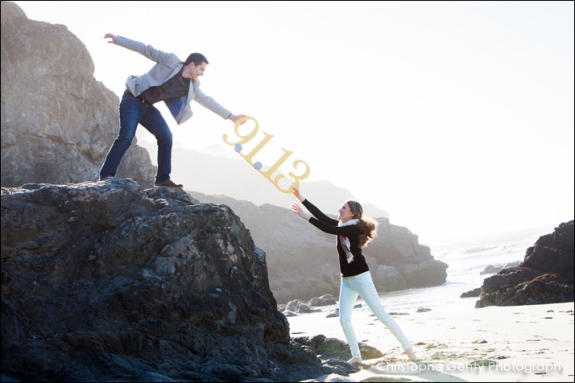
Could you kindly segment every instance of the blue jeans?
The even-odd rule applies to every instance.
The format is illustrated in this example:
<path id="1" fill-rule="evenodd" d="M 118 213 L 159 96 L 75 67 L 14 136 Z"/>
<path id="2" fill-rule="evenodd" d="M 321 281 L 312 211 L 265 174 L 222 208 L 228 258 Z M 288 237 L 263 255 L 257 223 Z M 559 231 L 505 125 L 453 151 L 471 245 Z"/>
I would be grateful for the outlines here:
<path id="1" fill-rule="evenodd" d="M 406 350 L 411 347 L 410 342 L 404 334 L 395 320 L 387 314 L 382 304 L 373 282 L 369 271 L 354 276 L 341 278 L 340 301 L 340 322 L 351 351 L 352 357 L 357 358 L 361 358 L 360 350 L 356 335 L 352 325 L 351 319 L 353 308 L 358 297 L 361 297 L 376 316 L 391 332 L 399 341 L 403 349 Z"/>
<path id="2" fill-rule="evenodd" d="M 157 159 L 158 167 L 155 183 L 162 182 L 169 180 L 171 171 L 172 141 L 172 134 L 170 129 L 159 110 L 152 105 L 145 103 L 133 96 L 129 90 L 125 90 L 119 107 L 120 125 L 120 130 L 118 135 L 108 153 L 105 161 L 100 171 L 100 178 L 115 176 L 118 168 L 126 152 L 129 148 L 135 136 L 138 123 L 154 135 L 157 141 L 158 149 Z"/>

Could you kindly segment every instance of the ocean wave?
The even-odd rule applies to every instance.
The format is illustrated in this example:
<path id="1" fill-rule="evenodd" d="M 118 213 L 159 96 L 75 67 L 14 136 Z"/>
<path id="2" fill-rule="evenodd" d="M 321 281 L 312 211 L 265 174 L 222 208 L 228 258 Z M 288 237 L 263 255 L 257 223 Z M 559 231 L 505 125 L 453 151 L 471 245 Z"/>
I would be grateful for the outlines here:
<path id="1" fill-rule="evenodd" d="M 462 252 L 465 254 L 471 254 L 476 253 L 483 252 L 499 248 L 501 246 L 497 245 L 492 245 L 494 246 L 478 246 L 466 249 L 465 248 Z"/>

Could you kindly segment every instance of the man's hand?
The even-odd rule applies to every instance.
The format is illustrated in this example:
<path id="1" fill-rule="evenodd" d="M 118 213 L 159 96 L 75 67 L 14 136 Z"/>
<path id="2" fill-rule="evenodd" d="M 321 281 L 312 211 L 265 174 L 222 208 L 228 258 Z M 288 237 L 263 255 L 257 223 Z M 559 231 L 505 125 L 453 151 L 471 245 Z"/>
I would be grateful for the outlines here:
<path id="1" fill-rule="evenodd" d="M 114 44 L 116 43 L 116 35 L 108 33 L 106 34 L 105 34 L 104 38 L 109 39 L 111 40 L 107 42 L 109 43 Z"/>
<path id="2" fill-rule="evenodd" d="M 243 117 L 245 117 L 245 115 L 237 115 L 237 116 L 232 114 L 226 119 L 230 120 L 235 123 L 237 122 L 237 120 Z M 242 121 L 242 126 L 244 122 L 245 124 L 245 120 L 243 123 Z"/>

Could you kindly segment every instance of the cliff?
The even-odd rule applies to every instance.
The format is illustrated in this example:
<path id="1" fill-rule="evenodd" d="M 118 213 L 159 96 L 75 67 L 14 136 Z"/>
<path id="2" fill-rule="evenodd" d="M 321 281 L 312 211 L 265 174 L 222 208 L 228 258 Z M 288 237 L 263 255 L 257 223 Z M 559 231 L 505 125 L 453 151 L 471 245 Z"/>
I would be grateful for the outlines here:
<path id="1" fill-rule="evenodd" d="M 288 320 L 277 309 L 277 304 L 269 287 L 265 253 L 257 247 L 241 221 L 228 206 L 198 203 L 182 190 L 166 188 L 143 189 L 133 180 L 117 179 L 110 182 L 86 182 L 72 185 L 26 184 L 18 188 L 2 188 L 1 243 L 1 270 L 2 374 L 25 381 L 149 381 L 151 373 L 169 379 L 191 381 L 233 381 L 263 378 L 274 381 L 300 380 L 337 370 L 321 363 L 312 350 L 290 341 Z"/>
<path id="2" fill-rule="evenodd" d="M 574 260 L 575 256 L 574 247 L 575 239 L 574 220 L 560 224 L 552 233 L 541 236 L 532 247 L 528 247 L 523 261 L 518 266 L 505 268 L 496 274 L 485 279 L 481 289 L 479 299 L 476 303 L 477 308 L 495 305 L 500 306 L 541 304 L 549 303 L 570 302 L 574 301 Z"/>
<path id="3" fill-rule="evenodd" d="M 18 186 L 31 182 L 43 182 L 59 184 L 98 179 L 99 170 L 110 147 L 118 132 L 118 97 L 101 83 L 94 79 L 94 64 L 84 44 L 64 26 L 29 20 L 21 9 L 14 3 L 2 1 L 1 6 L 1 182 L 2 186 Z M 128 176 L 148 187 L 152 185 L 156 171 L 146 150 L 134 143 L 128 151 L 119 169 L 118 176 Z"/>

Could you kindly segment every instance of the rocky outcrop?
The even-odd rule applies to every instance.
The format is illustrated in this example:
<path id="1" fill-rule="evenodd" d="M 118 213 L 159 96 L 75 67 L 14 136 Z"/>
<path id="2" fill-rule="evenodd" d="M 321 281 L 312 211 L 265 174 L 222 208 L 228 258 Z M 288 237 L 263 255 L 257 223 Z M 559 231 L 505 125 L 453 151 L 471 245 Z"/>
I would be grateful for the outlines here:
<path id="1" fill-rule="evenodd" d="M 315 351 L 322 359 L 326 359 L 335 358 L 336 360 L 349 359 L 350 352 L 347 344 L 339 339 L 327 338 L 322 335 L 318 335 L 311 337 L 298 337 L 294 339 L 296 342 L 309 347 Z M 363 359 L 371 359 L 380 358 L 384 356 L 382 352 L 362 342 L 359 342 L 360 351 Z M 348 381 L 338 377 L 342 380 L 329 380 L 333 382 L 340 381 Z"/>
<path id="2" fill-rule="evenodd" d="M 94 64 L 84 44 L 63 25 L 56 25 L 28 19 L 19 6 L 11 2 L 1 1 L 1 100 L 1 185 L 7 187 L 19 186 L 30 182 L 60 184 L 96 180 L 105 157 L 118 132 L 118 97 L 94 78 Z M 148 187 L 152 185 L 156 171 L 146 150 L 134 143 L 124 158 L 118 172 L 118 177 L 130 177 Z"/>
<path id="3" fill-rule="evenodd" d="M 484 280 L 479 298 L 476 304 L 477 308 L 495 305 L 500 306 L 523 305 L 568 302 L 573 302 L 574 296 L 574 220 L 561 224 L 555 228 L 554 232 L 540 237 L 533 246 L 528 248 L 523 262 L 516 267 L 507 268 Z"/>
<path id="4" fill-rule="evenodd" d="M 252 381 L 263 378 L 274 381 L 297 381 L 335 371 L 319 361 L 314 352 L 290 340 L 288 321 L 279 311 L 269 286 L 265 253 L 255 245 L 249 231 L 228 206 L 197 202 L 182 190 L 163 187 L 143 190 L 138 183 L 128 179 L 116 179 L 106 182 L 88 182 L 66 185 L 26 184 L 18 188 L 2 188 L 1 239 L 1 320 L 2 374 L 23 381 L 148 381 L 152 379 L 191 381 Z"/>
<path id="5" fill-rule="evenodd" d="M 370 265 L 371 270 L 375 270 L 374 282 L 380 292 L 394 291 L 409 288 L 417 288 L 442 285 L 446 280 L 448 264 L 434 259 L 428 246 L 419 244 L 418 237 L 405 227 L 393 225 L 386 219 L 378 218 L 378 236 L 369 245 L 366 249 L 366 254 L 376 260 L 377 267 Z M 390 267 L 396 269 L 390 273 Z"/>
<path id="6" fill-rule="evenodd" d="M 279 303 L 286 303 L 294 299 L 308 300 L 314 297 L 330 294 L 339 296 L 340 273 L 335 246 L 334 237 L 317 230 L 297 217 L 288 209 L 266 204 L 259 206 L 247 201 L 239 201 L 229 197 L 208 195 L 190 191 L 191 195 L 201 201 L 229 205 L 250 231 L 256 243 L 266 252 L 271 289 Z M 377 289 L 381 292 L 440 285 L 446 281 L 448 265 L 433 258 L 428 247 L 418 244 L 418 237 L 406 228 L 390 224 L 388 219 L 378 218 L 378 235 L 364 251 Z"/>
<path id="7" fill-rule="evenodd" d="M 494 274 L 499 272 L 504 269 L 514 267 L 516 267 L 520 265 L 521 261 L 513 261 L 515 262 L 510 262 L 505 264 L 489 265 L 484 268 L 480 273 L 480 275 L 490 274 Z"/>
<path id="8" fill-rule="evenodd" d="M 461 294 L 460 297 L 460 298 L 464 298 L 479 297 L 481 293 L 481 288 L 476 288 L 471 290 L 470 290 Z"/>

